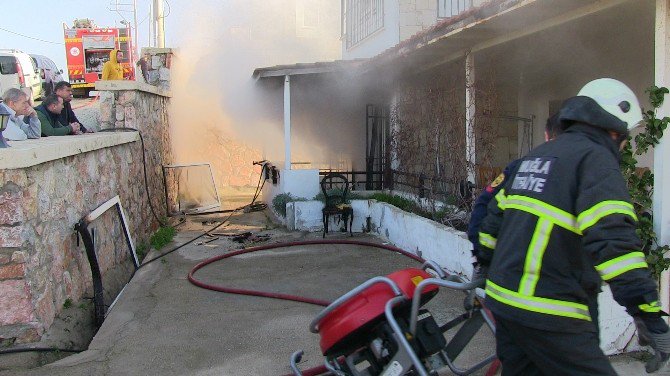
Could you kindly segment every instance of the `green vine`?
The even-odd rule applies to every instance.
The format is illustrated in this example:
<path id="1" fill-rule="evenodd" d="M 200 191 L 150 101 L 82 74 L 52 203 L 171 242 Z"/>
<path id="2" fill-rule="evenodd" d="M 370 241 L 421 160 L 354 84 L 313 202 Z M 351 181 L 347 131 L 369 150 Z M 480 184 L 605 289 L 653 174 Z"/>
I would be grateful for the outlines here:
<path id="1" fill-rule="evenodd" d="M 644 111 L 643 116 L 644 129 L 634 138 L 634 145 L 630 142 L 631 138 L 622 152 L 622 159 L 621 166 L 623 174 L 627 181 L 629 190 L 635 210 L 639 220 L 637 233 L 642 241 L 642 250 L 647 256 L 647 261 L 656 279 L 660 278 L 661 273 L 670 267 L 670 258 L 664 257 L 670 249 L 669 245 L 659 246 L 656 234 L 653 229 L 652 210 L 652 198 L 654 183 L 654 174 L 648 169 L 638 169 L 636 156 L 642 155 L 659 143 L 664 131 L 670 122 L 669 117 L 657 118 L 657 110 L 663 104 L 664 98 L 670 91 L 664 87 L 652 86 L 645 91 L 649 94 L 649 99 L 653 109 Z"/>

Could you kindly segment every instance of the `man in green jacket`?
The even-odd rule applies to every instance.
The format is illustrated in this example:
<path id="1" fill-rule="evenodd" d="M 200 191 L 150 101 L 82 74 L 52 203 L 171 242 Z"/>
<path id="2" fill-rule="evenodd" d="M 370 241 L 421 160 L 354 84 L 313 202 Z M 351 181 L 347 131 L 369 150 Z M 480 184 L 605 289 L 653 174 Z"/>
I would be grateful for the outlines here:
<path id="1" fill-rule="evenodd" d="M 37 114 L 42 126 L 41 128 L 42 136 L 61 136 L 80 133 L 78 122 L 68 125 L 64 125 L 59 122 L 59 116 L 64 106 L 63 99 L 53 93 L 45 98 L 41 105 L 35 107 Z"/>

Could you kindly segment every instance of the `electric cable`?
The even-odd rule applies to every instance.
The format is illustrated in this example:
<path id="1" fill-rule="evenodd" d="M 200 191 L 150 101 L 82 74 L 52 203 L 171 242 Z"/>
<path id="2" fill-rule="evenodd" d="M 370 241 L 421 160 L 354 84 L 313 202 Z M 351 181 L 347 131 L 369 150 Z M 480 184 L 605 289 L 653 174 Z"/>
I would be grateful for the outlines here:
<path id="1" fill-rule="evenodd" d="M 261 171 L 253 197 L 250 203 L 246 205 L 233 209 L 212 211 L 208 211 L 197 213 L 188 213 L 182 212 L 181 215 L 186 216 L 198 216 L 203 215 L 214 214 L 229 213 L 241 210 L 245 212 L 245 213 L 265 210 L 268 206 L 265 202 L 256 202 L 261 193 L 264 186 L 266 180 L 262 178 L 264 177 L 262 169 Z M 263 169 L 265 165 L 261 165 Z"/>
<path id="2" fill-rule="evenodd" d="M 60 42 L 56 42 L 45 40 L 38 38 L 30 36 L 16 32 L 0 27 L 0 30 L 13 34 L 27 38 L 43 42 L 47 43 L 64 45 L 64 43 Z"/>
<path id="3" fill-rule="evenodd" d="M 122 131 L 124 132 L 133 131 L 137 132 L 140 138 L 142 149 L 142 155 L 144 176 L 145 186 L 145 191 L 147 195 L 148 204 L 154 217 L 161 226 L 165 227 L 168 225 L 159 218 L 156 212 L 152 203 L 151 196 L 149 189 L 146 158 L 146 151 L 144 142 L 142 134 L 138 129 L 130 127 L 121 127 L 117 128 L 112 128 L 100 130 L 100 132 L 117 132 Z"/>
<path id="4" fill-rule="evenodd" d="M 251 202 L 252 203 L 230 210 L 224 210 L 190 214 L 184 213 L 183 216 L 189 215 L 193 216 L 198 215 L 203 215 L 219 213 L 230 213 L 228 217 L 221 222 L 205 232 L 176 247 L 149 260 L 142 263 L 138 268 L 138 270 L 146 265 L 159 259 L 179 249 L 212 232 L 228 221 L 234 213 L 241 210 L 245 212 L 256 211 L 261 211 L 268 207 L 266 203 L 255 203 L 255 201 L 261 193 L 265 183 L 263 176 L 263 171 L 261 171 L 260 178 L 257 184 L 256 190 Z"/>
<path id="5" fill-rule="evenodd" d="M 210 233 L 218 228 L 228 221 L 230 217 L 234 214 L 235 210 L 224 220 L 220 223 L 214 226 L 210 229 L 184 243 L 181 244 L 170 250 L 142 263 L 137 270 L 138 270 L 147 265 L 180 249 L 185 246 L 206 235 Z"/>
<path id="6" fill-rule="evenodd" d="M 171 7 L 168 1 L 166 0 L 164 0 L 164 1 L 168 8 L 168 13 L 163 15 L 162 18 L 164 19 L 168 17 L 171 13 Z"/>
<path id="7" fill-rule="evenodd" d="M 205 232 L 170 250 L 142 263 L 138 268 L 138 270 L 146 265 L 174 252 L 217 229 L 229 220 L 235 212 L 242 210 L 247 207 L 254 208 L 249 211 L 263 210 L 268 206 L 264 203 L 254 205 L 256 200 L 260 194 L 265 181 L 262 179 L 263 175 L 261 171 L 259 182 L 257 185 L 256 191 L 250 204 L 228 211 L 209 212 L 199 213 L 201 215 L 223 212 L 230 212 L 229 216 L 220 223 Z M 151 201 L 151 195 L 149 191 L 148 177 L 146 165 L 146 152 L 142 134 L 138 129 L 130 127 L 119 127 L 101 130 L 100 132 L 114 132 L 121 131 L 125 132 L 132 131 L 138 132 L 142 147 L 143 165 L 145 185 L 145 189 L 150 208 L 154 217 L 163 227 L 167 225 L 159 219 Z"/>
<path id="8" fill-rule="evenodd" d="M 0 355 L 9 354 L 19 353 L 32 352 L 60 352 L 75 353 L 79 353 L 85 351 L 81 349 L 68 349 L 53 347 L 36 347 L 34 348 L 16 348 L 4 349 L 0 350 Z"/>
<path id="9" fill-rule="evenodd" d="M 169 254 L 174 252 L 202 237 L 212 232 L 221 226 L 225 223 L 231 218 L 234 213 L 254 205 L 254 202 L 257 197 L 256 194 L 251 203 L 247 205 L 231 210 L 225 210 L 213 212 L 205 212 L 197 214 L 183 214 L 186 215 L 203 215 L 215 213 L 231 213 L 222 222 L 216 225 L 210 229 L 195 237 L 184 243 L 179 245 L 174 248 L 151 259 L 142 263 L 138 268 L 138 270 L 148 264 L 168 255 Z M 268 206 L 263 203 L 266 207 Z M 262 178 L 262 172 L 261 175 Z M 260 186 L 260 180 L 259 183 Z M 258 192 L 258 186 L 257 189 Z"/>

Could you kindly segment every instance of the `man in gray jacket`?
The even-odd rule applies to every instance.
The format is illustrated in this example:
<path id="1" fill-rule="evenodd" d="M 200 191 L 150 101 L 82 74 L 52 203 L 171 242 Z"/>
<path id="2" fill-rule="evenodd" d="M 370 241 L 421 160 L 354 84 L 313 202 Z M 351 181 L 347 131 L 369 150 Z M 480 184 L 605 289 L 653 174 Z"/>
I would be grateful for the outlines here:
<path id="1" fill-rule="evenodd" d="M 35 111 L 30 104 L 28 95 L 19 89 L 15 88 L 10 88 L 3 94 L 3 103 L 0 104 L 11 114 L 6 128 L 3 132 L 4 138 L 8 140 L 25 140 L 29 138 L 34 139 L 40 138 L 41 134 L 41 124 Z"/>

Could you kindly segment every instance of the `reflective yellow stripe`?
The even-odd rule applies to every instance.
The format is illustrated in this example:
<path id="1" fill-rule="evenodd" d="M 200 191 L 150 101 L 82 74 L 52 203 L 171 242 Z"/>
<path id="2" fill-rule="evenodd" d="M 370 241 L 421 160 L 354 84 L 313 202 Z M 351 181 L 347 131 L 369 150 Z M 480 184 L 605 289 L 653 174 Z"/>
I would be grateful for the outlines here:
<path id="1" fill-rule="evenodd" d="M 597 204 L 578 215 L 577 220 L 578 226 L 581 231 L 583 231 L 592 226 L 604 217 L 613 214 L 618 214 L 629 215 L 637 222 L 637 218 L 632 204 L 622 201 L 608 200 L 610 201 L 604 201 Z"/>
<path id="2" fill-rule="evenodd" d="M 530 243 L 526 256 L 523 275 L 521 279 L 519 290 L 519 294 L 530 296 L 534 295 L 536 286 L 539 278 L 542 265 L 543 258 L 553 226 L 551 222 L 545 218 L 540 218 L 537 224 Z"/>
<path id="3" fill-rule="evenodd" d="M 495 247 L 497 242 L 496 238 L 495 238 L 489 234 L 481 232 L 479 232 L 479 240 L 480 244 L 484 246 L 493 250 Z"/>
<path id="4" fill-rule="evenodd" d="M 486 286 L 487 297 L 490 297 L 504 304 L 525 310 L 540 313 L 591 321 L 591 318 L 587 306 L 583 304 L 552 299 L 537 297 L 526 296 L 522 295 L 517 292 L 503 288 L 488 280 Z"/>
<path id="5" fill-rule="evenodd" d="M 504 211 L 505 209 L 505 204 L 506 198 L 505 191 L 506 190 L 502 189 L 496 194 L 495 198 L 497 202 L 499 208 Z"/>
<path id="6" fill-rule="evenodd" d="M 603 280 L 607 281 L 633 269 L 642 268 L 647 268 L 648 266 L 645 260 L 645 255 L 641 252 L 631 252 L 595 266 L 595 268 L 599 273 Z"/>
<path id="7" fill-rule="evenodd" d="M 504 209 L 514 209 L 524 211 L 546 219 L 557 225 L 575 233 L 581 235 L 581 231 L 578 229 L 576 217 L 569 213 L 539 200 L 524 196 L 516 195 L 511 195 L 506 198 L 504 205 Z"/>
<path id="8" fill-rule="evenodd" d="M 648 304 L 642 304 L 638 306 L 639 309 L 644 312 L 652 313 L 656 313 L 661 311 L 661 307 L 659 305 L 658 301 L 655 301 Z"/>

